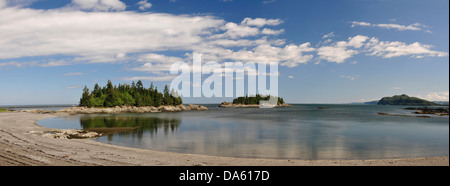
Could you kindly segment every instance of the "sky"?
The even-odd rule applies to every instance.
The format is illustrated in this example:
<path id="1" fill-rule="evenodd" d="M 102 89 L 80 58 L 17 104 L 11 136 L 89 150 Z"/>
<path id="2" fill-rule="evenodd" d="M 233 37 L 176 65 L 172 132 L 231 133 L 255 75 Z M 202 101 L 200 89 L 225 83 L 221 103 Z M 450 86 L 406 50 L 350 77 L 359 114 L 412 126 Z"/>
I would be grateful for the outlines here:
<path id="1" fill-rule="evenodd" d="M 287 103 L 345 103 L 371 101 L 387 96 L 406 94 L 434 101 L 449 101 L 449 1 L 445 0 L 324 0 L 304 1 L 282 0 L 0 0 L 0 105 L 67 104 L 77 104 L 85 85 L 92 89 L 96 82 L 103 87 L 109 79 L 116 85 L 141 80 L 147 88 L 152 81 L 160 90 L 175 77 L 169 73 L 171 64 L 180 61 L 191 63 L 194 52 L 201 53 L 203 62 L 277 62 L 279 66 L 278 80 L 279 94 Z M 233 98 L 184 98 L 184 103 L 219 103 Z"/>

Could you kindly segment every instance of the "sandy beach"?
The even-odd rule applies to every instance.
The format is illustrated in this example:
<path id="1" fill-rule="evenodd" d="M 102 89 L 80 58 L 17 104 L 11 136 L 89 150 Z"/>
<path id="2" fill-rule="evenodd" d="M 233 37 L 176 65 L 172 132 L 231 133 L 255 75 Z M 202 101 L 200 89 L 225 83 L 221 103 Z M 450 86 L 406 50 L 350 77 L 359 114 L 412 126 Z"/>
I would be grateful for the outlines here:
<path id="1" fill-rule="evenodd" d="M 44 114 L 20 112 L 7 112 L 5 113 L 0 113 L 0 165 L 3 166 L 449 166 L 449 157 L 435 157 L 404 159 L 360 160 L 285 160 L 263 159 L 234 158 L 174 153 L 130 148 L 100 143 L 89 139 L 56 139 L 43 137 L 42 134 L 53 129 L 42 127 L 37 125 L 35 121 L 58 116 L 53 114 Z"/>

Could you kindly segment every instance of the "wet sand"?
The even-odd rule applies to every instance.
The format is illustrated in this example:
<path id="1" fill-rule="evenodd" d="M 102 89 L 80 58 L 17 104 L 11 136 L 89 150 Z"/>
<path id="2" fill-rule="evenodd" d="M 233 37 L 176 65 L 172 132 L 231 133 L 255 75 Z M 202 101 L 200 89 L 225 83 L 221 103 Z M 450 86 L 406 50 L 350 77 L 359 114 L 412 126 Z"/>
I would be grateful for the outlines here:
<path id="1" fill-rule="evenodd" d="M 87 139 L 56 139 L 43 137 L 42 133 L 53 130 L 48 128 L 37 126 L 36 121 L 57 116 L 53 114 L 44 114 L 20 112 L 7 112 L 5 113 L 0 113 L 0 165 L 3 166 L 449 166 L 449 157 L 431 157 L 404 159 L 360 160 L 286 160 L 264 159 L 236 158 L 211 156 L 175 153 L 131 148 L 111 145 L 102 143 Z"/>

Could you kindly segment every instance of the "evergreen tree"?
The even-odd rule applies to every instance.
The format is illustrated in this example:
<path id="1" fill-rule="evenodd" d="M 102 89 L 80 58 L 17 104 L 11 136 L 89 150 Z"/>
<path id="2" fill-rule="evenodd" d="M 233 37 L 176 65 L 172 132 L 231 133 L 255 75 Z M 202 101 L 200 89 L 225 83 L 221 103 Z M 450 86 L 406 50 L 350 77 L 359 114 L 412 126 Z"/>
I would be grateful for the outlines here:
<path id="1" fill-rule="evenodd" d="M 107 96 L 106 99 L 104 103 L 104 106 L 107 107 L 112 107 L 116 106 L 114 104 L 115 99 L 114 92 L 114 86 L 113 86 L 111 81 L 109 79 L 107 85 L 106 89 L 107 93 L 106 92 Z"/>
<path id="2" fill-rule="evenodd" d="M 83 107 L 87 107 L 89 105 L 90 97 L 90 93 L 88 88 L 87 87 L 86 85 L 85 88 L 83 90 L 82 97 L 80 98 L 80 102 L 79 106 Z"/>

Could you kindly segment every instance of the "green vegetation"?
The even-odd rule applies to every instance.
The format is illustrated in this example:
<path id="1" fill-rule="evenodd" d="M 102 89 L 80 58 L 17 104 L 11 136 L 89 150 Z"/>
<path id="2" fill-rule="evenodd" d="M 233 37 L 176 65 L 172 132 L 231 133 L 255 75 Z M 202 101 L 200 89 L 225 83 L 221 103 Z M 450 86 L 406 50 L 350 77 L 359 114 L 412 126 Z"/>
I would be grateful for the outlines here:
<path id="1" fill-rule="evenodd" d="M 434 106 L 438 105 L 434 103 L 426 100 L 415 97 L 409 97 L 408 95 L 402 94 L 404 95 L 398 95 L 391 97 L 385 97 L 381 99 L 378 103 L 378 105 L 401 105 L 420 106 Z"/>
<path id="2" fill-rule="evenodd" d="M 259 94 L 255 95 L 257 96 L 251 96 L 239 97 L 233 100 L 233 104 L 240 104 L 249 105 L 256 104 L 260 104 L 260 101 L 268 101 L 270 98 L 270 96 L 263 96 Z M 277 105 L 281 105 L 285 104 L 283 98 L 277 97 L 278 101 L 277 100 Z"/>
<path id="3" fill-rule="evenodd" d="M 7 112 L 7 110 L 4 110 L 4 109 L 0 107 L 0 112 Z"/>
<path id="4" fill-rule="evenodd" d="M 127 106 L 135 106 L 139 107 L 146 106 L 153 106 L 158 107 L 162 105 L 181 105 L 182 101 L 181 97 L 175 97 L 171 95 L 176 92 L 169 93 L 169 89 L 167 85 L 165 87 L 163 93 L 158 92 L 158 89 L 153 86 L 153 82 L 148 89 L 144 88 L 142 81 L 139 80 L 136 84 L 133 81 L 131 85 L 125 84 L 119 84 L 119 86 L 114 86 L 109 80 L 105 87 L 100 87 L 97 83 L 94 88 L 92 92 L 85 85 L 80 101 L 79 106 L 92 107 L 104 107 Z"/>

